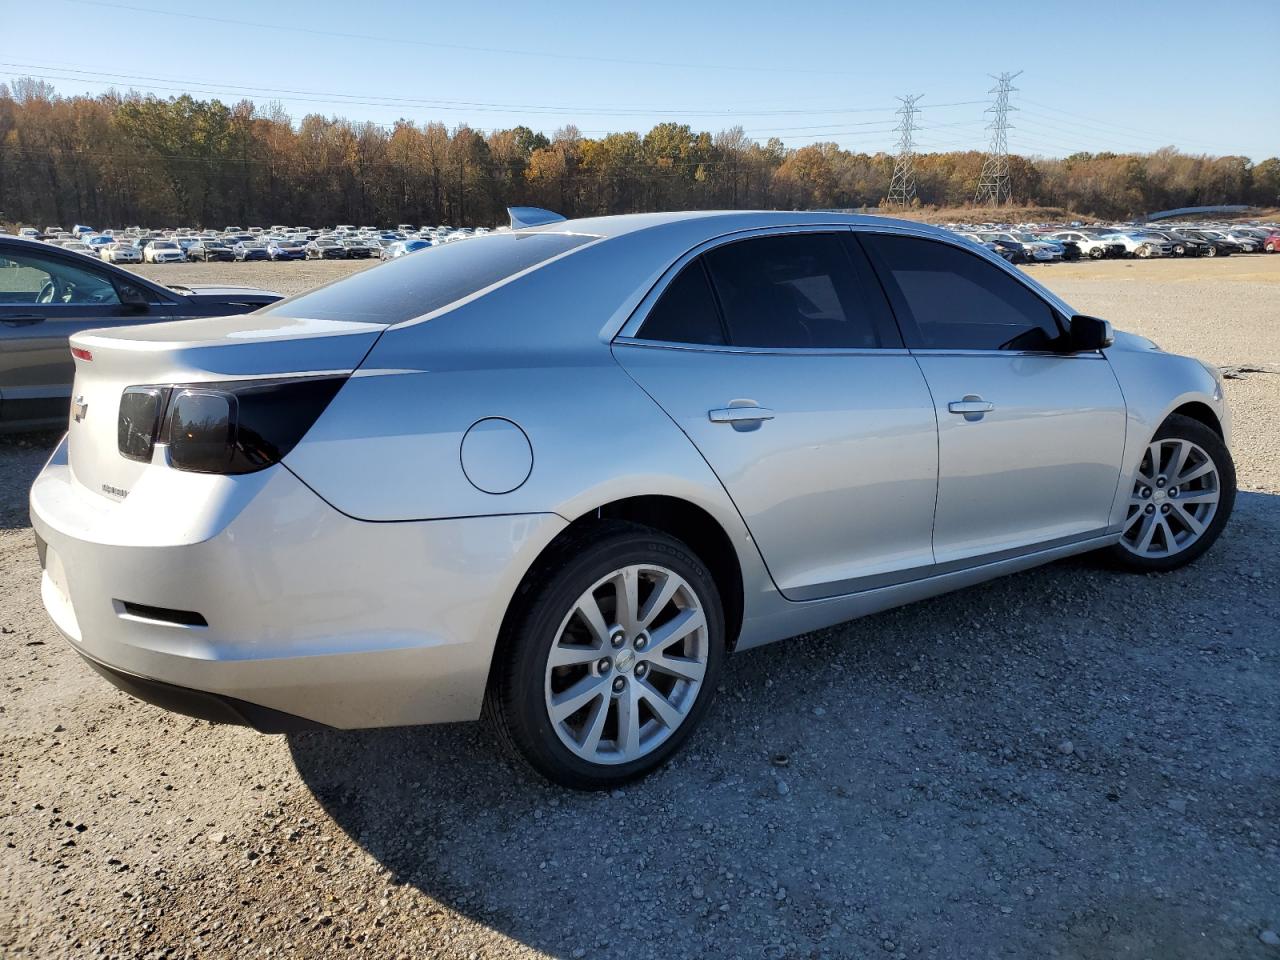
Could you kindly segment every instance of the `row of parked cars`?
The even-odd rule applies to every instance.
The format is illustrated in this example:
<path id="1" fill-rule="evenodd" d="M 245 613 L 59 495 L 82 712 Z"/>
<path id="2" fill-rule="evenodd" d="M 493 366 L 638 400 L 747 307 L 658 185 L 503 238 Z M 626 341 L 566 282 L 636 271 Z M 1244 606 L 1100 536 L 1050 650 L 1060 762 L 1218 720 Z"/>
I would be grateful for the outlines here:
<path id="1" fill-rule="evenodd" d="M 1280 224 L 1239 225 L 1235 224 L 1122 224 L 1106 226 L 1088 226 L 1077 222 L 1068 225 L 1054 224 L 1003 225 L 947 224 L 947 228 L 964 238 L 987 248 L 1014 263 L 1048 262 L 1086 258 L 1097 259 L 1120 257 L 1140 258 L 1202 256 L 1213 257 L 1244 253 L 1280 253 Z"/>
<path id="2" fill-rule="evenodd" d="M 425 248 L 490 232 L 487 227 L 416 226 L 401 223 L 395 230 L 340 225 L 332 229 L 274 226 L 270 228 L 230 226 L 220 231 L 181 228 L 161 231 L 138 228 L 96 230 L 79 224 L 69 231 L 54 226 L 41 231 L 33 227 L 22 228 L 18 235 L 116 264 L 208 262 L 225 261 L 328 259 L 393 259 Z"/>

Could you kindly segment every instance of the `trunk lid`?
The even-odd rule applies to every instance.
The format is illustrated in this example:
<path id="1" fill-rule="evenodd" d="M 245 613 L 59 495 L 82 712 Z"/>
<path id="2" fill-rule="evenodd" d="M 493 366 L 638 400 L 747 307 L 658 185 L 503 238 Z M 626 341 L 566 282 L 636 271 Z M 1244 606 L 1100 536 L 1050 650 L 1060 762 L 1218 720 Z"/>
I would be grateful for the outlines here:
<path id="1" fill-rule="evenodd" d="M 129 386 L 224 381 L 288 375 L 341 374 L 353 372 L 385 328 L 383 324 L 289 318 L 271 314 L 248 314 L 239 316 L 180 321 L 82 332 L 70 338 L 76 366 L 68 435 L 69 461 L 75 482 L 112 502 L 122 500 L 148 465 L 121 456 L 117 445 L 117 427 L 121 394 Z"/>

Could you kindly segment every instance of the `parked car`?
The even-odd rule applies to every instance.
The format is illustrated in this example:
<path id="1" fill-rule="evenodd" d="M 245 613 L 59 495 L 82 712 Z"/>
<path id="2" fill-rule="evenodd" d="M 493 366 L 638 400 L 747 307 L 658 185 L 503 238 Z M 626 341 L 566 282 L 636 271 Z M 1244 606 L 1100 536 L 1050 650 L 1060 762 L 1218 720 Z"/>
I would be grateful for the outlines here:
<path id="1" fill-rule="evenodd" d="M 221 240 L 205 238 L 191 245 L 187 251 L 187 255 L 190 260 L 197 260 L 206 262 L 221 261 L 230 261 L 234 259 L 234 253 L 230 245 Z"/>
<path id="2" fill-rule="evenodd" d="M 1161 229 L 1151 229 L 1146 232 L 1171 244 L 1173 255 L 1177 257 L 1196 257 L 1205 255 L 1206 251 L 1209 246 L 1208 242 L 1183 235 L 1171 230 Z"/>
<path id="3" fill-rule="evenodd" d="M 304 243 L 285 239 L 274 239 L 267 242 L 266 248 L 269 259 L 273 261 L 302 259 L 306 256 Z"/>
<path id="4" fill-rule="evenodd" d="M 1118 242 L 1108 241 L 1101 238 L 1089 235 L 1079 230 L 1067 230 L 1046 234 L 1049 238 L 1061 241 L 1074 243 L 1083 255 L 1093 259 L 1121 256 L 1126 252 L 1124 245 Z"/>
<path id="5" fill-rule="evenodd" d="M 542 775 L 575 788 L 613 787 L 662 765 L 688 739 L 709 706 L 728 654 L 1089 550 L 1143 574 L 1180 568 L 1210 548 L 1230 516 L 1235 492 L 1228 413 L 1218 371 L 1083 315 L 993 254 L 935 228 L 890 219 L 825 213 L 697 212 L 566 221 L 523 209 L 519 228 L 399 259 L 243 317 L 76 334 L 76 417 L 30 492 L 48 614 L 98 671 L 133 694 L 193 714 L 276 730 L 316 724 L 347 728 L 476 719 L 485 703 L 502 736 Z"/>
<path id="6" fill-rule="evenodd" d="M 44 428 L 66 424 L 73 372 L 68 340 L 71 334 L 91 328 L 124 328 L 164 321 L 242 313 L 281 299 L 277 293 L 241 287 L 165 287 L 97 259 L 56 249 L 42 243 L 12 238 L 0 238 L 0 431 Z"/>
<path id="7" fill-rule="evenodd" d="M 370 242 L 357 238 L 346 238 L 340 241 L 345 250 L 347 257 L 351 259 L 366 259 L 375 255 L 375 248 Z"/>
<path id="8" fill-rule="evenodd" d="M 115 242 L 99 247 L 98 256 L 105 262 L 116 264 L 122 263 L 137 264 L 142 262 L 142 252 L 134 244 L 123 242 Z"/>
<path id="9" fill-rule="evenodd" d="M 258 241 L 240 241 L 231 247 L 236 262 L 242 262 L 252 260 L 268 260 L 268 252 L 266 244 Z"/>
<path id="10" fill-rule="evenodd" d="M 338 241 L 325 238 L 310 241 L 305 246 L 306 259 L 345 259 L 348 255 L 347 249 Z"/>
<path id="11" fill-rule="evenodd" d="M 380 258 L 384 260 L 392 260 L 420 250 L 429 248 L 434 245 L 431 241 L 422 239 L 410 239 L 412 240 L 397 241 L 382 249 Z"/>
<path id="12" fill-rule="evenodd" d="M 153 240 L 146 243 L 143 249 L 144 262 L 156 264 L 161 263 L 186 262 L 187 257 L 177 242 L 170 240 Z"/>
<path id="13" fill-rule="evenodd" d="M 1203 241 L 1208 245 L 1203 254 L 1208 257 L 1225 256 L 1243 252 L 1241 246 L 1217 231 L 1187 228 L 1180 231 L 1186 236 Z"/>

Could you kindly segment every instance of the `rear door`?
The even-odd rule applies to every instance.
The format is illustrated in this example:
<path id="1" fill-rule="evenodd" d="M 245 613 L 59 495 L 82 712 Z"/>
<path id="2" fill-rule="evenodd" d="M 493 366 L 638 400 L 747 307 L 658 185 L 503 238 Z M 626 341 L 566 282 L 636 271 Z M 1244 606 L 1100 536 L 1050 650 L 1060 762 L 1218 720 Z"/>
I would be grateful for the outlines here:
<path id="1" fill-rule="evenodd" d="M 861 231 L 857 236 L 867 249 L 889 296 L 907 344 L 922 369 L 937 407 L 939 475 L 933 546 L 938 565 L 988 561 L 1047 545 L 1086 539 L 1106 533 L 1118 482 L 1125 436 L 1126 407 L 1116 379 L 1102 352 L 1061 353 L 1061 323 L 1053 306 L 1019 277 L 977 254 L 937 239 Z"/>
<path id="2" fill-rule="evenodd" d="M 922 374 L 904 347 L 874 277 L 848 232 L 828 227 L 738 238 L 686 257 L 651 294 L 613 347 L 620 363 L 688 435 L 717 474 L 740 511 L 779 589 L 788 599 L 805 600 L 854 592 L 912 576 L 932 565 L 931 533 L 936 486 L 937 448 L 935 412 Z"/>

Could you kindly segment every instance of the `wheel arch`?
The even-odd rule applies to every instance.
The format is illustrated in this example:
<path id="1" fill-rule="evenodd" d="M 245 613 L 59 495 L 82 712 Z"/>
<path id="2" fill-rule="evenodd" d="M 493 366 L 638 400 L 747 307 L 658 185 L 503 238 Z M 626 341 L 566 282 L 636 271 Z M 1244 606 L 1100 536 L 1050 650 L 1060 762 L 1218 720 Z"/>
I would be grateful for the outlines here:
<path id="1" fill-rule="evenodd" d="M 1209 405 L 1200 401 L 1189 401 L 1171 410 L 1169 416 L 1182 415 L 1201 423 L 1213 431 L 1221 438 L 1225 439 L 1225 432 L 1222 424 L 1217 415 Z"/>

